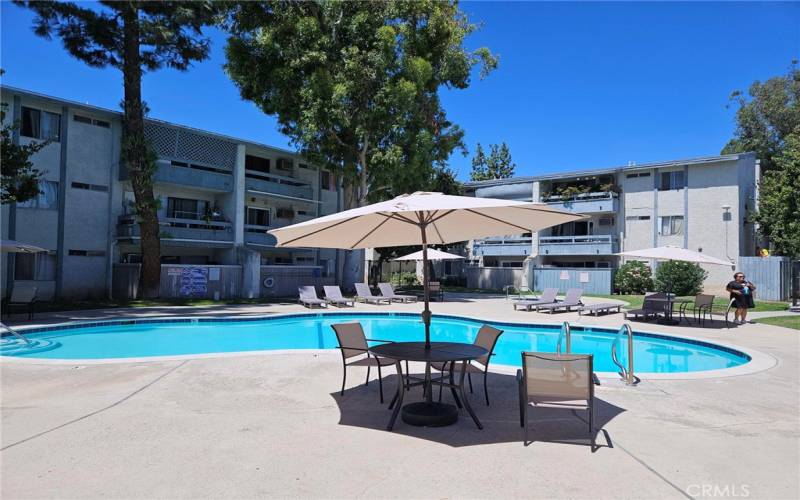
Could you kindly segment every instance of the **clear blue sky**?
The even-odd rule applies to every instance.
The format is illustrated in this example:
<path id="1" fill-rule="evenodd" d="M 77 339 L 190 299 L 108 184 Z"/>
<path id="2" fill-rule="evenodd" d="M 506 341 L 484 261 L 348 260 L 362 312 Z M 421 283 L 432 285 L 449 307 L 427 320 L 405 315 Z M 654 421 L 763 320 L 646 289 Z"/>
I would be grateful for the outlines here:
<path id="1" fill-rule="evenodd" d="M 452 120 L 464 127 L 470 155 L 477 143 L 508 142 L 520 175 L 608 166 L 717 154 L 733 132 L 733 109 L 725 109 L 731 91 L 785 72 L 792 59 L 800 59 L 800 3 L 534 3 L 468 2 L 461 5 L 472 21 L 483 23 L 483 28 L 468 40 L 469 47 L 488 46 L 501 57 L 500 68 L 483 81 L 476 78 L 469 90 L 444 92 L 443 100 Z M 143 89 L 153 117 L 286 148 L 289 140 L 277 133 L 274 120 L 239 98 L 237 90 L 222 71 L 224 36 L 214 31 L 212 57 L 184 74 L 170 69 L 145 76 Z M 30 29 L 32 16 L 26 11 L 5 1 L 0 4 L 1 28 L 0 66 L 6 70 L 3 83 L 116 110 L 122 95 L 121 75 L 116 69 L 94 70 L 71 58 L 56 40 L 49 42 L 34 36 Z M 470 157 L 453 156 L 450 163 L 462 179 L 468 178 Z"/>

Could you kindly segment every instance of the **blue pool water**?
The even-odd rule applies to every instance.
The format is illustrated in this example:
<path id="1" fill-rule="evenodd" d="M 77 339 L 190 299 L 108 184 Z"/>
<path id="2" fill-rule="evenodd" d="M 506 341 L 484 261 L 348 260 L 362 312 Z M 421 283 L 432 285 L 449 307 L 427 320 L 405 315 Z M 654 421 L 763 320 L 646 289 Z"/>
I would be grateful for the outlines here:
<path id="1" fill-rule="evenodd" d="M 25 347 L 13 337 L 3 337 L 0 347 L 0 354 L 7 356 L 54 359 L 90 359 L 142 357 L 289 349 L 334 349 L 338 344 L 330 324 L 353 321 L 361 322 L 368 338 L 399 341 L 424 340 L 424 329 L 417 314 L 394 314 L 318 314 L 246 320 L 216 320 L 206 319 L 180 322 L 151 320 L 111 324 L 71 325 L 67 328 L 43 330 L 25 334 L 36 344 L 31 348 Z M 689 372 L 727 368 L 747 363 L 750 358 L 745 354 L 721 346 L 648 334 L 634 334 L 635 372 L 666 373 Z M 496 347 L 492 363 L 519 366 L 521 351 L 555 352 L 561 328 L 550 326 L 489 323 L 504 330 Z M 572 327 L 572 352 L 594 354 L 595 371 L 617 372 L 611 360 L 611 347 L 617 336 L 615 331 Z M 474 320 L 445 316 L 434 316 L 431 327 L 432 341 L 472 342 L 482 323 Z M 626 345 L 623 337 L 617 349 L 622 362 L 626 363 Z"/>

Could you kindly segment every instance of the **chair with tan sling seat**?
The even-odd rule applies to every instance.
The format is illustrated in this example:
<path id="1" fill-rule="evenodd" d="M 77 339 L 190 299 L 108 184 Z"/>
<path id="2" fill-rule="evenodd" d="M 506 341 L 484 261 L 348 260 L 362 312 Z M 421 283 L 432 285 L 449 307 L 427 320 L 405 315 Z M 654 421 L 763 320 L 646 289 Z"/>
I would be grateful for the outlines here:
<path id="1" fill-rule="evenodd" d="M 471 361 L 466 367 L 470 391 L 471 394 L 473 390 L 470 373 L 482 373 L 483 377 L 485 397 L 487 406 L 489 405 L 487 381 L 488 369 L 493 351 L 500 336 L 502 335 L 503 331 L 487 325 L 483 325 L 480 329 L 474 341 L 474 344 L 484 348 L 488 351 L 486 355 L 473 361 L 482 366 L 474 366 Z M 452 373 L 454 369 L 457 372 L 459 368 L 451 363 L 431 363 L 432 368 L 442 372 L 448 370 Z M 440 384 L 439 393 L 439 399 L 441 401 L 442 387 Z"/>
<path id="2" fill-rule="evenodd" d="M 524 443 L 528 445 L 528 408 L 553 408 L 570 409 L 575 415 L 578 410 L 588 411 L 588 423 L 592 448 L 595 444 L 594 421 L 594 395 L 593 356 L 589 354 L 565 354 L 530 352 L 522 352 L 522 369 L 517 371 L 517 377 L 519 390 L 520 424 L 524 431 Z"/>
<path id="3" fill-rule="evenodd" d="M 368 385 L 370 368 L 377 365 L 380 396 L 380 402 L 383 403 L 382 378 L 381 367 L 395 364 L 394 360 L 382 358 L 377 358 L 368 351 L 368 342 L 391 342 L 391 341 L 375 339 L 367 339 L 360 323 L 355 322 L 353 323 L 341 323 L 331 325 L 336 334 L 342 356 L 343 368 L 343 379 L 341 393 L 343 396 L 346 380 L 346 372 L 348 366 L 367 366 L 367 373 L 365 385 Z"/>

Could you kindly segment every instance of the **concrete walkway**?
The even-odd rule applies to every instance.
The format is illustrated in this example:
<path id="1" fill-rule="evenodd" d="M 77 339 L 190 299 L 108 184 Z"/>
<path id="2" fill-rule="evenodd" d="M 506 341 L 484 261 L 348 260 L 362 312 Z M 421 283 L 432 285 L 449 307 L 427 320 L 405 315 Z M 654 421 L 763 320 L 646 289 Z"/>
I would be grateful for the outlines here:
<path id="1" fill-rule="evenodd" d="M 800 498 L 800 369 L 800 338 L 794 330 L 756 324 L 728 328 L 669 327 L 647 323 L 634 328 L 704 338 L 758 350 L 777 359 L 776 366 L 752 375 L 694 380 L 645 380 L 635 388 L 606 379 L 598 389 L 598 451 L 586 447 L 586 424 L 567 412 L 542 412 L 534 422 L 536 442 L 526 447 L 521 443 L 515 381 L 500 369 L 489 378 L 492 407 L 486 407 L 478 390 L 471 401 L 486 429 L 480 432 L 464 414 L 455 426 L 435 429 L 415 428 L 398 421 L 393 433 L 384 430 L 390 412 L 379 403 L 376 382 L 363 386 L 364 369 L 351 368 L 346 394 L 340 397 L 341 361 L 338 352 L 275 354 L 128 363 L 55 365 L 20 362 L 2 362 L 2 457 L 0 486 L 4 498 L 264 498 L 287 497 L 336 498 L 687 498 L 733 497 Z M 506 300 L 472 296 L 431 306 L 435 312 L 523 322 L 578 322 L 619 327 L 622 316 L 578 317 L 576 313 L 550 315 L 513 311 Z M 261 306 L 144 309 L 58 313 L 37 318 L 37 322 L 158 315 L 260 315 L 304 310 L 295 304 Z M 419 311 L 420 304 L 385 307 L 358 305 L 357 311 Z M 384 377 L 386 395 L 396 388 L 396 376 Z M 405 401 L 420 399 L 419 391 L 412 391 Z"/>

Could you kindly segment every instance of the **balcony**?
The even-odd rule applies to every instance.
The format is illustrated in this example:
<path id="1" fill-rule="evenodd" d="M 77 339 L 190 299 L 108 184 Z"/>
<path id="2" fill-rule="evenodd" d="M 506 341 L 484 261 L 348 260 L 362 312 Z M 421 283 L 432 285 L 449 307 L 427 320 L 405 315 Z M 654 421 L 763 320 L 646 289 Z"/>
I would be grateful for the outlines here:
<path id="1" fill-rule="evenodd" d="M 223 247 L 228 246 L 233 243 L 233 228 L 231 223 L 222 221 L 175 218 L 159 218 L 161 244 L 167 246 L 193 246 L 200 244 L 204 246 Z M 129 215 L 124 215 L 119 218 L 117 229 L 117 236 L 119 240 L 127 240 L 131 241 L 140 239 L 140 228 L 134 217 Z"/>
<path id="2" fill-rule="evenodd" d="M 246 190 L 252 192 L 276 195 L 280 197 L 285 197 L 313 201 L 314 197 L 312 186 L 309 184 L 292 178 L 252 171 L 248 170 L 245 175 L 245 186 Z"/>
<path id="3" fill-rule="evenodd" d="M 475 240 L 473 247 L 473 256 L 521 256 L 530 255 L 532 242 L 532 237 L 507 237 L 505 238 L 488 238 L 480 240 Z"/>
<path id="4" fill-rule="evenodd" d="M 609 235 L 584 235 L 582 236 L 543 236 L 539 238 L 539 255 L 554 255 L 558 256 L 573 255 L 610 255 L 618 251 L 616 239 Z"/>
<path id="5" fill-rule="evenodd" d="M 614 192 L 598 192 L 594 193 L 586 193 L 577 195 L 570 197 L 566 197 L 559 195 L 551 195 L 542 198 L 542 202 L 557 209 L 580 213 L 612 213 L 618 211 L 619 205 L 618 194 Z"/>
<path id="6" fill-rule="evenodd" d="M 250 244 L 258 246 L 263 246 L 274 247 L 278 240 L 273 236 L 266 232 L 271 228 L 263 226 L 246 224 L 244 227 L 244 239 L 246 244 Z"/>
<path id="7" fill-rule="evenodd" d="M 188 186 L 196 188 L 218 192 L 233 192 L 233 175 L 216 169 L 201 169 L 188 166 L 181 166 L 162 162 L 158 162 L 156 170 L 153 178 L 155 183 L 162 183 L 183 186 Z M 120 171 L 120 180 L 127 180 L 129 177 L 126 167 L 121 166 Z"/>

